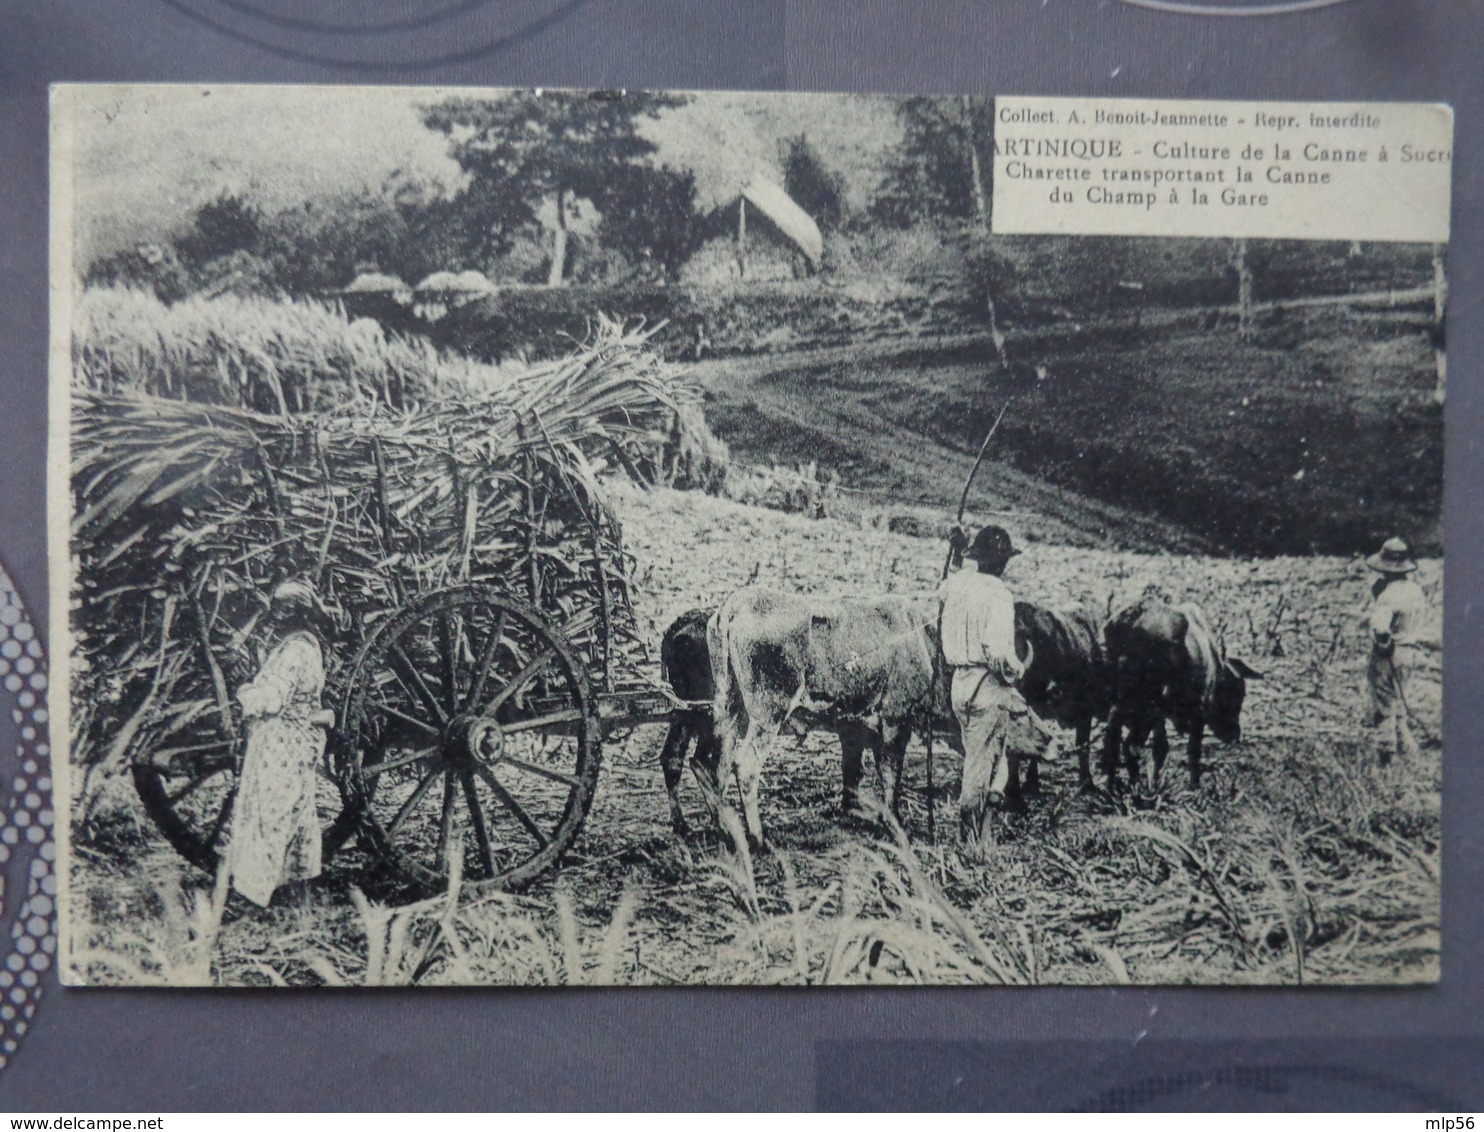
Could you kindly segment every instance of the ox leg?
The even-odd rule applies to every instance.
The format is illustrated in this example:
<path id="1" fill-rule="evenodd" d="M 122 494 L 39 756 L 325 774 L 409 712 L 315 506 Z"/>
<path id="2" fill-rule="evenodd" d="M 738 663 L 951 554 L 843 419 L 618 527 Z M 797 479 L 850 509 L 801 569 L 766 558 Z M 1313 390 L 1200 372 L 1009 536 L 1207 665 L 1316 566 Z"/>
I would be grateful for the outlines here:
<path id="1" fill-rule="evenodd" d="M 841 746 L 843 788 L 842 811 L 845 816 L 859 815 L 862 811 L 859 795 L 860 784 L 864 774 L 863 759 L 865 747 L 872 736 L 865 727 L 843 726 L 838 733 Z"/>
<path id="2" fill-rule="evenodd" d="M 882 732 L 878 731 L 873 740 L 874 756 L 874 771 L 878 797 L 884 800 L 887 798 L 888 788 L 886 784 L 886 769 L 884 763 L 884 752 L 887 744 L 887 740 Z"/>
<path id="3" fill-rule="evenodd" d="M 735 779 L 740 790 L 742 778 L 737 769 L 740 762 L 756 758 L 752 751 L 756 728 L 752 720 L 739 728 L 735 712 L 719 715 L 715 730 L 716 752 L 716 769 L 713 779 L 715 787 L 715 817 L 719 835 L 724 843 L 730 841 L 735 851 L 741 853 L 745 848 L 746 837 L 738 811 L 732 797 L 731 786 Z"/>
<path id="4" fill-rule="evenodd" d="M 787 717 L 787 712 L 771 713 L 763 723 L 755 709 L 750 712 L 750 719 L 740 739 L 729 727 L 727 734 L 719 736 L 719 754 L 716 776 L 720 786 L 718 818 L 724 836 L 733 837 L 738 829 L 738 816 L 731 802 L 730 783 L 734 779 L 739 793 L 746 838 L 749 848 L 758 854 L 767 850 L 760 819 L 758 794 L 762 765 Z"/>
<path id="5" fill-rule="evenodd" d="M 708 718 L 701 729 L 692 758 L 692 766 L 713 820 L 717 817 L 720 797 L 722 790 L 719 773 L 720 743 Z"/>
<path id="6" fill-rule="evenodd" d="M 692 739 L 692 729 L 688 720 L 677 718 L 670 725 L 660 758 L 669 805 L 673 831 L 678 837 L 685 837 L 689 832 L 680 805 L 679 792 L 687 752 Z"/>
<path id="7" fill-rule="evenodd" d="M 1152 788 L 1158 789 L 1162 776 L 1163 769 L 1168 756 L 1169 746 L 1166 722 L 1162 718 L 1154 725 L 1152 741 L 1153 771 Z"/>
<path id="8" fill-rule="evenodd" d="M 1090 751 L 1092 722 L 1090 717 L 1077 722 L 1075 734 L 1078 751 L 1079 786 L 1085 793 L 1094 787 L 1090 767 Z"/>
<path id="9" fill-rule="evenodd" d="M 1197 720 L 1191 727 L 1187 747 L 1187 760 L 1192 787 L 1199 787 L 1202 768 L 1202 760 L 1203 722 Z"/>
<path id="10" fill-rule="evenodd" d="M 1142 769 L 1139 751 L 1143 744 L 1149 739 L 1152 729 L 1152 724 L 1144 720 L 1140 720 L 1130 726 L 1124 741 L 1123 751 L 1126 771 L 1131 789 L 1137 790 L 1142 784 Z"/>
<path id="11" fill-rule="evenodd" d="M 1118 785 L 1117 773 L 1125 719 L 1120 711 L 1115 710 L 1110 716 L 1104 735 L 1100 761 L 1102 774 L 1107 784 L 1107 788 L 1110 793 L 1116 792 Z"/>
<path id="12" fill-rule="evenodd" d="M 1023 815 L 1028 809 L 1026 794 L 1031 788 L 1030 781 L 1038 762 L 1034 757 L 1025 758 L 1011 746 L 1006 750 L 1005 763 L 1007 770 L 1004 792 L 1004 803 L 1007 811 Z M 1022 783 L 1022 771 L 1024 767 L 1026 780 Z M 1040 791 L 1038 782 L 1035 790 Z"/>
<path id="13" fill-rule="evenodd" d="M 900 824 L 901 818 L 901 789 L 906 750 L 912 734 L 911 724 L 904 723 L 894 728 L 889 738 L 883 746 L 884 758 L 891 776 L 889 798 L 883 789 L 883 798 L 887 801 L 893 815 Z"/>
<path id="14" fill-rule="evenodd" d="M 753 853 L 760 854 L 767 851 L 768 847 L 761 825 L 758 795 L 762 760 L 759 756 L 758 747 L 747 743 L 746 748 L 734 762 L 734 773 L 741 800 L 745 830 L 749 848 Z"/>
<path id="15" fill-rule="evenodd" d="M 1023 786 L 1021 787 L 1022 793 L 1039 797 L 1042 791 L 1039 774 L 1040 758 L 1031 757 L 1026 768 Z M 1012 766 L 1012 775 L 1016 774 Z"/>
<path id="16" fill-rule="evenodd" d="M 1042 754 L 1048 751 L 1055 742 L 1055 737 L 1050 728 L 1036 714 L 1033 709 L 1027 708 L 1024 714 L 1011 717 L 1014 723 L 1008 742 L 1009 749 L 1007 758 L 1009 771 L 1006 796 L 1017 812 L 1024 812 L 1027 794 L 1041 795 L 1039 768 Z"/>
<path id="17" fill-rule="evenodd" d="M 1147 733 L 1140 736 L 1141 724 L 1130 724 L 1127 733 L 1123 736 L 1121 753 L 1129 789 L 1136 790 L 1140 784 L 1140 774 L 1141 770 L 1138 749 Z"/>

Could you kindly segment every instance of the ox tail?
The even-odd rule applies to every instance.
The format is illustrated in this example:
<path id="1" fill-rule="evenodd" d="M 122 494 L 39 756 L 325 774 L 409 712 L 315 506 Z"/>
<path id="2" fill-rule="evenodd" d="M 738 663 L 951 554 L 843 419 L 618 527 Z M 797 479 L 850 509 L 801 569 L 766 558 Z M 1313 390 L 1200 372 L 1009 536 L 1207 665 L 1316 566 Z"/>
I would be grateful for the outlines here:
<path id="1" fill-rule="evenodd" d="M 722 727 L 730 717 L 729 709 L 733 693 L 733 667 L 731 629 L 732 601 L 726 600 L 707 621 L 707 646 L 712 669 L 713 695 L 712 714 L 719 734 Z"/>
<path id="2" fill-rule="evenodd" d="M 754 706 L 748 694 L 747 660 L 734 633 L 734 625 L 737 615 L 738 595 L 734 595 L 725 601 L 707 623 L 707 643 L 710 656 L 713 685 L 712 713 L 716 736 L 720 740 L 721 750 L 729 755 L 740 741 L 749 734 L 754 720 Z"/>

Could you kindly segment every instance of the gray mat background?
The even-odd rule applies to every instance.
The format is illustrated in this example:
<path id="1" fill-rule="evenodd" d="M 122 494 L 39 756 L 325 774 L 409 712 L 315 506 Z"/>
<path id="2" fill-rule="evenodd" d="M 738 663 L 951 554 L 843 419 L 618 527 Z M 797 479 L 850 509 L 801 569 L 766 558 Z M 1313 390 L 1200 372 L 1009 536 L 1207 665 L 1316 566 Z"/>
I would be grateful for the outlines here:
<path id="1" fill-rule="evenodd" d="M 1447 677 L 1443 982 L 1420 990 L 1254 990 L 812 991 L 113 992 L 48 989 L 33 1030 L 0 1081 L 0 1110 L 53 1112 L 248 1109 L 795 1108 L 846 1103 L 854 1080 L 868 1081 L 876 1105 L 1005 1107 L 1169 1106 L 1138 1085 L 1165 1074 L 1208 1073 L 1220 1087 L 1186 1091 L 1178 1107 L 1335 1107 L 1337 1096 L 1380 1107 L 1359 1073 L 1381 1064 L 1400 1096 L 1430 1096 L 1480 1106 L 1484 882 L 1484 710 L 1475 692 L 1484 673 L 1484 539 L 1481 359 L 1484 174 L 1484 6 L 1475 0 L 1356 0 L 1304 14 L 1232 20 L 1156 13 L 1109 0 L 412 0 L 385 7 L 329 0 L 0 0 L 0 554 L 40 624 L 48 601 L 44 539 L 46 299 L 46 84 L 53 81 L 366 82 L 948 92 L 1451 102 L 1457 110 L 1447 435 Z M 1318 1067 L 1274 1092 L 1232 1075 L 1232 1067 Z M 954 1064 L 977 1076 L 971 1093 L 927 1088 Z M 368 18 L 398 27 L 365 31 Z"/>

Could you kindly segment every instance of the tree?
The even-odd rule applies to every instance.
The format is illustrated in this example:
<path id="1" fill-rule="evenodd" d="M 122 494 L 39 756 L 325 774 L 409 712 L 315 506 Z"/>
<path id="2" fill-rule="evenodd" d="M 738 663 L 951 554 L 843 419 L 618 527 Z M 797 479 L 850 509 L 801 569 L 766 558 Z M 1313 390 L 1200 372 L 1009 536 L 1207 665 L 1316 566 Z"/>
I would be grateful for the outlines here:
<path id="1" fill-rule="evenodd" d="M 539 225 L 538 212 L 545 201 L 555 206 L 548 282 L 560 285 L 568 276 L 568 209 L 574 198 L 590 201 L 604 218 L 618 217 L 609 232 L 635 243 L 634 218 L 642 216 L 651 193 L 666 207 L 681 205 L 694 215 L 676 171 L 654 167 L 649 160 L 657 147 L 637 132 L 638 122 L 689 101 L 685 96 L 646 93 L 529 91 L 494 99 L 451 98 L 424 110 L 424 123 L 450 137 L 452 155 L 471 178 L 454 202 L 477 256 L 496 257 L 508 251 L 516 235 Z M 667 240 L 658 234 L 640 250 L 652 253 Z"/>
<path id="2" fill-rule="evenodd" d="M 697 210 L 695 174 L 666 168 L 652 169 L 642 166 L 628 166 L 615 170 L 597 234 L 600 243 L 624 256 L 640 273 L 672 278 L 703 243 L 702 222 Z"/>
<path id="3" fill-rule="evenodd" d="M 916 97 L 903 99 L 896 107 L 904 132 L 870 211 L 877 220 L 904 228 L 924 219 L 973 221 L 982 229 L 988 230 L 992 172 L 993 136 L 993 101 L 985 98 Z"/>
<path id="4" fill-rule="evenodd" d="M 461 216 L 440 189 L 398 172 L 379 186 L 342 194 L 327 202 L 309 203 L 277 214 L 264 221 L 263 254 L 275 262 L 282 285 L 292 292 L 315 293 L 344 287 L 366 264 L 398 276 L 412 285 L 434 270 L 479 266 L 466 257 L 467 235 L 460 229 Z"/>
<path id="5" fill-rule="evenodd" d="M 114 286 L 149 290 L 165 303 L 174 303 L 192 292 L 194 282 L 191 273 L 181 262 L 173 247 L 166 245 L 141 244 L 93 261 L 83 276 L 86 286 Z"/>
<path id="6" fill-rule="evenodd" d="M 838 228 L 844 215 L 844 178 L 825 168 L 806 135 L 801 134 L 785 142 L 782 162 L 785 192 L 802 208 L 809 213 L 823 231 Z"/>
<path id="7" fill-rule="evenodd" d="M 180 255 L 187 262 L 199 264 L 238 252 L 255 252 L 262 235 L 262 214 L 256 206 L 243 198 L 231 193 L 225 193 L 199 207 L 194 213 L 192 227 L 174 242 Z"/>

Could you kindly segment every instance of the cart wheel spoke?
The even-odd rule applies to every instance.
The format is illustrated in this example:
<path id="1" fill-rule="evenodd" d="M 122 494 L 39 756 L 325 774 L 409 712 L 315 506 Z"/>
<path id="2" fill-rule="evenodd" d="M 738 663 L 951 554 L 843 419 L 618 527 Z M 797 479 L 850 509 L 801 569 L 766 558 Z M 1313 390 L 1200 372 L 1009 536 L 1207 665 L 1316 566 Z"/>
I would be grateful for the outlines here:
<path id="1" fill-rule="evenodd" d="M 447 771 L 444 775 L 444 791 L 441 818 L 435 856 L 446 875 L 452 875 L 449 856 L 454 840 L 453 836 L 457 790 L 454 774 Z"/>
<path id="2" fill-rule="evenodd" d="M 211 829 L 206 844 L 214 852 L 234 808 L 236 793 L 235 782 Z"/>
<path id="3" fill-rule="evenodd" d="M 462 786 L 471 817 L 471 822 L 481 863 L 486 877 L 493 877 L 496 872 L 488 830 L 478 799 L 473 774 L 466 769 L 461 776 Z"/>
<path id="4" fill-rule="evenodd" d="M 452 612 L 445 610 L 439 619 L 444 689 L 444 703 L 449 716 L 455 715 L 459 709 L 458 680 L 458 652 L 462 643 L 462 619 L 456 620 Z"/>
<path id="5" fill-rule="evenodd" d="M 584 716 L 580 709 L 569 709 L 540 716 L 517 720 L 501 726 L 501 730 L 507 734 L 555 726 L 560 724 L 576 722 Z"/>
<path id="6" fill-rule="evenodd" d="M 508 618 L 508 611 L 502 609 L 498 615 L 494 626 L 482 650 L 476 665 L 476 675 L 471 689 L 463 704 L 465 710 L 473 709 L 482 695 L 490 674 L 495 657 L 504 634 Z"/>
<path id="7" fill-rule="evenodd" d="M 414 691 L 439 725 L 447 724 L 447 716 L 433 693 L 422 676 L 407 656 L 400 643 L 393 645 L 390 651 L 390 659 L 394 669 L 402 680 L 405 686 Z"/>
<path id="8" fill-rule="evenodd" d="M 388 834 L 394 837 L 414 808 L 425 796 L 438 776 L 441 772 L 441 768 L 433 768 L 419 783 L 414 791 L 398 810 L 388 828 Z"/>
<path id="9" fill-rule="evenodd" d="M 220 775 L 228 771 L 231 767 L 223 766 L 211 771 L 201 776 L 188 781 L 186 785 L 167 795 L 168 802 L 173 806 L 182 801 Z"/>
<path id="10" fill-rule="evenodd" d="M 229 818 L 236 785 L 236 771 L 229 744 L 212 741 L 157 754 L 153 761 L 136 763 L 131 769 L 135 789 L 149 817 L 174 849 L 194 866 L 212 873 L 218 866 L 217 846 Z"/>
<path id="11" fill-rule="evenodd" d="M 509 764 L 529 773 L 575 788 L 581 787 L 581 781 L 576 777 L 557 771 L 511 756 L 507 756 L 502 760 L 502 764 Z"/>
<path id="12" fill-rule="evenodd" d="M 438 749 L 433 746 L 418 749 L 401 757 L 370 764 L 364 767 L 362 772 L 367 778 L 423 761 L 436 756 Z"/>
<path id="13" fill-rule="evenodd" d="M 383 700 L 378 700 L 373 705 L 376 710 L 417 728 L 428 734 L 436 737 L 441 735 L 439 728 L 406 713 L 388 704 Z"/>
<path id="14" fill-rule="evenodd" d="M 484 709 L 484 713 L 492 715 L 515 694 L 526 686 L 555 655 L 554 650 L 546 649 L 532 658 L 530 662 L 503 687 L 496 694 Z"/>
<path id="15" fill-rule="evenodd" d="M 517 800 L 498 780 L 490 769 L 482 765 L 476 765 L 475 769 L 486 781 L 497 798 L 516 818 L 543 850 L 548 845 L 549 839 L 545 833 Z"/>

